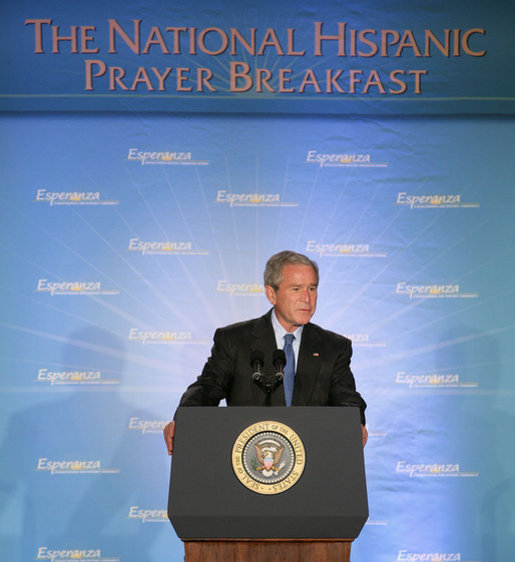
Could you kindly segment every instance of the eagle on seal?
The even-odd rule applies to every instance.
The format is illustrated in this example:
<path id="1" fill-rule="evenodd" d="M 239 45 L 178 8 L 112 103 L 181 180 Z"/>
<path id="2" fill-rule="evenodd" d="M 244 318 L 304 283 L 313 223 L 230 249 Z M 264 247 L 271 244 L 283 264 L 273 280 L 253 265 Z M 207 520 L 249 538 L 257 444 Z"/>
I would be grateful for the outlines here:
<path id="1" fill-rule="evenodd" d="M 272 472 L 278 473 L 283 467 L 284 463 L 280 466 L 278 466 L 285 447 L 282 445 L 272 447 L 265 442 L 255 444 L 256 455 L 260 465 L 256 470 L 261 471 L 267 476 L 272 474 Z"/>

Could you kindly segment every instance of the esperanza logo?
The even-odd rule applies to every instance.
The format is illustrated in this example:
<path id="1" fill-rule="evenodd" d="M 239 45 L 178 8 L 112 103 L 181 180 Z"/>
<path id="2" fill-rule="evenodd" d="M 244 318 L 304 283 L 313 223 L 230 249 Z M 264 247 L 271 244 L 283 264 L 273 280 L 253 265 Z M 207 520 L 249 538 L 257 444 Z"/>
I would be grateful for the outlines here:
<path id="1" fill-rule="evenodd" d="M 386 347 L 386 343 L 382 342 L 375 342 L 370 338 L 370 334 L 366 333 L 345 333 L 344 336 L 351 340 L 354 347 Z"/>
<path id="2" fill-rule="evenodd" d="M 208 250 L 202 250 L 194 249 L 192 241 L 144 241 L 137 238 L 132 238 L 129 242 L 128 251 L 141 252 L 143 255 L 148 254 L 160 254 L 164 255 L 168 254 L 185 255 L 208 255 Z"/>
<path id="3" fill-rule="evenodd" d="M 51 296 L 68 295 L 115 295 L 119 294 L 119 290 L 109 290 L 103 289 L 100 281 L 50 281 L 46 279 L 39 279 L 37 285 L 35 292 L 43 292 L 50 293 Z"/>
<path id="4" fill-rule="evenodd" d="M 384 252 L 378 252 L 372 251 L 369 244 L 358 244 L 336 243 L 319 243 L 314 240 L 309 240 L 306 245 L 306 252 L 318 254 L 321 257 L 360 257 L 383 258 L 388 255 Z"/>
<path id="5" fill-rule="evenodd" d="M 155 164 L 160 165 L 208 165 L 210 161 L 204 160 L 193 160 L 191 152 L 171 151 L 142 151 L 137 148 L 130 148 L 128 154 L 127 160 L 139 162 L 143 165 Z"/>
<path id="6" fill-rule="evenodd" d="M 321 153 L 315 150 L 309 150 L 305 161 L 310 164 L 315 164 L 321 167 L 387 167 L 389 163 L 383 162 L 373 162 L 370 153 Z"/>
<path id="7" fill-rule="evenodd" d="M 38 461 L 36 471 L 48 471 L 51 475 L 60 474 L 96 474 L 119 473 L 120 470 L 115 468 L 103 468 L 100 460 L 62 460 L 58 461 L 45 458 L 39 458 Z"/>
<path id="8" fill-rule="evenodd" d="M 192 333 L 188 331 L 171 331 L 143 330 L 136 328 L 131 328 L 128 340 L 135 341 L 145 344 L 161 344 L 184 343 L 192 343 Z"/>
<path id="9" fill-rule="evenodd" d="M 235 283 L 229 282 L 225 280 L 218 281 L 216 291 L 233 295 L 241 296 L 254 295 L 259 295 L 264 294 L 265 290 L 263 284 L 259 283 Z"/>
<path id="10" fill-rule="evenodd" d="M 459 284 L 444 284 L 440 285 L 434 284 L 428 284 L 410 285 L 404 282 L 398 282 L 396 288 L 396 294 L 401 295 L 407 295 L 410 299 L 417 298 L 478 298 L 478 293 L 462 293 Z"/>
<path id="11" fill-rule="evenodd" d="M 461 201 L 461 194 L 436 194 L 414 195 L 409 195 L 405 192 L 400 192 L 397 197 L 396 204 L 399 205 L 408 205 L 411 209 L 418 208 L 478 208 L 480 203 L 466 203 Z"/>
<path id="12" fill-rule="evenodd" d="M 38 370 L 36 381 L 39 382 L 48 383 L 52 386 L 57 385 L 96 384 L 119 384 L 119 379 L 103 379 L 101 371 L 96 371 L 92 370 L 88 371 L 80 371 L 76 370 L 68 371 L 64 370 L 60 371 L 54 371 L 42 368 Z"/>
<path id="13" fill-rule="evenodd" d="M 222 203 L 240 207 L 245 206 L 274 207 L 294 207 L 298 206 L 298 202 L 289 202 L 281 201 L 280 194 L 276 193 L 232 193 L 225 190 L 219 190 L 217 193 L 216 203 Z"/>
<path id="14" fill-rule="evenodd" d="M 129 512 L 128 519 L 139 519 L 141 523 L 164 522 L 169 522 L 167 511 L 162 509 L 142 509 L 138 506 L 131 506 Z"/>
<path id="15" fill-rule="evenodd" d="M 168 422 L 168 420 L 165 421 L 161 420 L 147 420 L 141 419 L 137 417 L 131 417 L 129 421 L 128 429 L 131 430 L 140 431 L 144 434 L 149 433 L 160 433 Z"/>
<path id="16" fill-rule="evenodd" d="M 407 463 L 403 459 L 402 461 L 398 461 L 395 472 L 399 474 L 407 474 L 410 478 L 421 477 L 478 477 L 479 473 L 472 471 L 461 471 L 460 465 L 455 463 L 447 464 L 439 464 L 435 463 L 425 464 L 413 464 Z"/>
<path id="17" fill-rule="evenodd" d="M 38 189 L 35 201 L 49 203 L 50 206 L 59 205 L 118 205 L 120 201 L 102 199 L 100 192 L 65 191 L 49 191 L 45 189 Z"/>
<path id="18" fill-rule="evenodd" d="M 410 389 L 413 388 L 465 388 L 463 387 L 473 388 L 477 387 L 479 383 L 465 383 L 460 381 L 460 375 L 456 373 L 452 374 L 442 374 L 438 373 L 422 374 L 411 374 L 404 372 L 397 372 L 395 383 L 408 385 Z"/>
<path id="19" fill-rule="evenodd" d="M 424 561 L 431 562 L 446 562 L 461 561 L 461 553 L 433 553 L 411 552 L 407 550 L 399 550 L 398 555 L 397 562 L 420 562 Z"/>
<path id="20" fill-rule="evenodd" d="M 67 560 L 72 560 L 75 562 L 85 561 L 96 562 L 119 562 L 121 558 L 110 556 L 103 556 L 100 549 L 50 549 L 47 547 L 39 547 L 36 560 L 49 560 L 53 562 L 59 562 Z"/>

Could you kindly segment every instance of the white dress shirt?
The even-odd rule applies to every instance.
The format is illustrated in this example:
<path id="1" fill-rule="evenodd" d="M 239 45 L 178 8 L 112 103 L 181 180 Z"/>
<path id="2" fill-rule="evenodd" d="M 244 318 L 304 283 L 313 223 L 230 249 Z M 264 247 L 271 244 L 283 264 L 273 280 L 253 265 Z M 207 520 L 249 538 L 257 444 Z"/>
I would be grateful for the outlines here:
<path id="1" fill-rule="evenodd" d="M 272 312 L 271 319 L 274 332 L 278 349 L 283 349 L 285 341 L 284 342 L 284 337 L 288 332 L 284 328 L 279 322 L 276 315 L 275 308 Z M 303 326 L 299 326 L 294 332 L 292 332 L 295 338 L 292 343 L 295 359 L 295 368 L 298 364 L 298 359 L 301 340 L 303 328 Z"/>

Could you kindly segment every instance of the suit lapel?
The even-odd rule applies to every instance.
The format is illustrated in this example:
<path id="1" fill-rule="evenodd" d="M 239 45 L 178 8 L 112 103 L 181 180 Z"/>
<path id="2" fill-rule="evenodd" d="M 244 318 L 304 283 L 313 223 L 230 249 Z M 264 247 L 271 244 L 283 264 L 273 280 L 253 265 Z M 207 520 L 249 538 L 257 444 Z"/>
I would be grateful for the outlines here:
<path id="1" fill-rule="evenodd" d="M 272 356 L 273 352 L 276 348 L 275 336 L 271 322 L 271 310 L 268 313 L 257 320 L 253 328 L 252 333 L 253 340 L 251 346 L 251 350 L 258 350 L 262 351 L 264 355 L 265 365 L 272 363 Z"/>
<path id="2" fill-rule="evenodd" d="M 308 323 L 304 326 L 298 360 L 292 406 L 304 406 L 308 405 L 314 390 L 320 370 L 321 358 L 318 354 L 321 350 L 321 343 L 312 324 Z M 275 372 L 272 361 L 272 356 L 277 346 L 271 320 L 271 311 L 257 320 L 252 331 L 251 351 L 256 350 L 262 351 L 264 355 L 264 369 L 267 374 Z M 272 395 L 272 406 L 285 406 L 284 390 L 281 386 Z"/>
<path id="3" fill-rule="evenodd" d="M 251 351 L 256 350 L 262 351 L 264 355 L 264 372 L 268 374 L 276 373 L 272 359 L 274 351 L 277 349 L 277 345 L 273 328 L 271 321 L 271 315 L 273 308 L 266 314 L 258 319 L 252 331 L 252 336 Z M 273 406 L 285 406 L 284 390 L 281 385 L 272 395 L 271 402 Z"/>
<path id="4" fill-rule="evenodd" d="M 320 350 L 319 347 L 320 343 L 312 324 L 307 323 L 303 329 L 297 369 L 295 379 L 294 391 L 292 404 L 296 406 L 304 406 L 308 405 L 312 394 L 320 371 L 321 359 L 319 355 Z"/>

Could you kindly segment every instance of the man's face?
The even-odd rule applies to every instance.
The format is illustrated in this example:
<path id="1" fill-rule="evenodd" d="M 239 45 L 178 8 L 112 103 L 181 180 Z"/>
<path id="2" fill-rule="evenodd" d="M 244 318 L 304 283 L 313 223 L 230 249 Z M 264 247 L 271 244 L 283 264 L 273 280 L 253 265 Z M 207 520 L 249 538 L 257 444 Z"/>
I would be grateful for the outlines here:
<path id="1" fill-rule="evenodd" d="M 277 290 L 269 285 L 265 286 L 267 298 L 275 308 L 277 317 L 280 323 L 288 332 L 292 332 L 300 326 L 308 323 L 315 311 L 317 298 L 317 278 L 314 269 L 308 265 L 296 265 L 288 264 L 283 267 L 282 274 L 282 280 Z"/>

